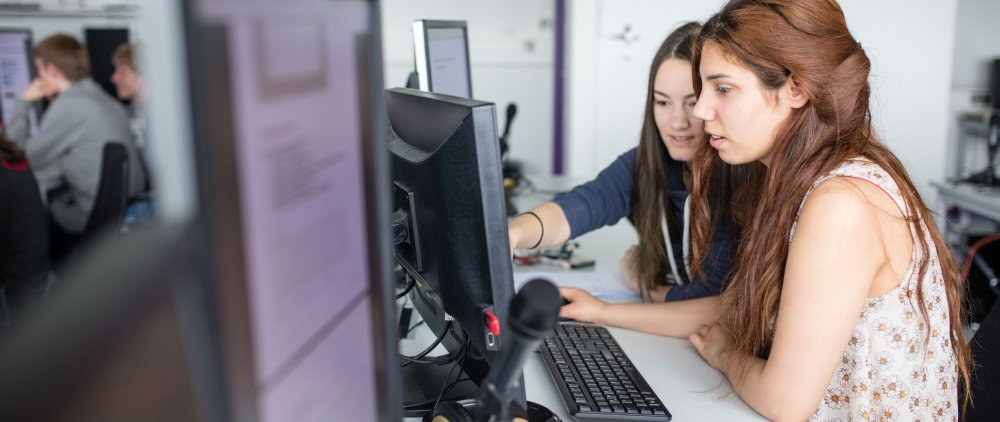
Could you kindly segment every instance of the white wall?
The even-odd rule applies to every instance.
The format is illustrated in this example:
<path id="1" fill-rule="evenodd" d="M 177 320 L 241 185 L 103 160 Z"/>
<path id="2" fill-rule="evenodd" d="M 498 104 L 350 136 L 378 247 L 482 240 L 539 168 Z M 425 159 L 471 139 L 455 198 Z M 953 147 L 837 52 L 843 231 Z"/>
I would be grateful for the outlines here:
<path id="1" fill-rule="evenodd" d="M 383 47 L 385 63 L 385 87 L 404 86 L 407 75 L 414 69 L 411 24 L 416 19 L 467 20 L 469 30 L 469 45 L 474 98 L 495 103 L 497 108 L 499 131 L 504 130 L 506 104 L 513 102 L 519 107 L 511 129 L 510 136 L 511 157 L 523 162 L 527 171 L 534 174 L 550 173 L 552 168 L 554 75 L 554 0 L 510 0 L 501 2 L 485 0 L 383 0 L 382 5 Z"/>
<path id="2" fill-rule="evenodd" d="M 996 58 L 1000 58 L 1000 27 L 996 21 L 1000 14 L 1000 2 L 993 0 L 958 0 L 954 42 L 953 69 L 950 102 L 949 127 L 949 152 L 946 173 L 949 177 L 960 176 L 982 169 L 986 164 L 986 139 L 979 137 L 968 137 L 964 139 L 966 152 L 962 154 L 959 150 L 960 138 L 958 123 L 960 116 L 976 115 L 985 116 L 988 112 L 988 107 L 983 101 L 988 94 L 989 74 L 989 63 Z"/>
<path id="3" fill-rule="evenodd" d="M 870 80 L 872 85 L 871 109 L 877 132 L 903 162 L 925 200 L 932 203 L 936 195 L 929 181 L 945 179 L 947 165 L 950 85 L 952 79 L 951 68 L 957 0 L 884 0 L 875 2 L 864 0 L 841 0 L 850 30 L 866 51 L 872 63 Z"/>
<path id="4" fill-rule="evenodd" d="M 841 0 L 841 5 L 853 35 L 861 42 L 872 62 L 872 110 L 878 132 L 902 160 L 924 194 L 932 193 L 928 181 L 944 179 L 947 146 L 949 89 L 952 80 L 951 63 L 955 26 L 956 0 L 885 0 L 874 2 L 863 0 Z M 578 0 L 569 2 L 571 31 L 569 80 L 570 112 L 567 118 L 568 145 L 571 161 L 595 162 L 586 155 L 601 143 L 618 141 L 597 138 L 595 127 L 617 121 L 631 122 L 637 127 L 621 136 L 637 138 L 639 121 L 634 106 L 622 107 L 620 113 L 595 114 L 593 110 L 602 99 L 580 101 L 579 96 L 585 97 L 600 84 L 616 83 L 608 80 L 596 81 L 592 67 L 597 61 L 610 59 L 594 56 L 593 47 L 602 37 L 598 30 L 602 3 L 614 2 L 616 7 L 629 8 L 628 4 L 642 4 L 631 8 L 639 19 L 645 16 L 663 16 L 663 26 L 673 26 L 680 20 L 707 17 L 698 15 L 697 10 L 675 2 L 653 2 L 638 0 Z M 569 162 L 571 174 L 592 177 L 606 162 L 588 166 Z M 645 74 L 652 52 L 637 55 L 633 63 Z M 640 109 L 645 97 L 637 96 L 632 100 Z M 634 80 L 620 81 L 624 90 Z"/>
<path id="5" fill-rule="evenodd" d="M 9 28 L 27 28 L 32 30 L 33 38 L 36 42 L 55 33 L 66 33 L 83 39 L 85 28 L 128 28 L 132 34 L 141 32 L 141 26 L 137 25 L 136 0 L 88 0 L 81 2 L 77 0 L 46 0 L 31 2 L 40 4 L 43 10 L 33 12 L 20 12 L 0 9 L 0 27 Z M 115 9 L 105 9 L 113 4 L 121 6 Z"/>
<path id="6" fill-rule="evenodd" d="M 985 89 L 988 83 L 988 63 L 993 59 L 1000 57 L 1000 1 L 992 0 L 958 0 L 953 59 L 954 69 L 952 80 L 952 85 L 957 88 L 968 87 Z"/>

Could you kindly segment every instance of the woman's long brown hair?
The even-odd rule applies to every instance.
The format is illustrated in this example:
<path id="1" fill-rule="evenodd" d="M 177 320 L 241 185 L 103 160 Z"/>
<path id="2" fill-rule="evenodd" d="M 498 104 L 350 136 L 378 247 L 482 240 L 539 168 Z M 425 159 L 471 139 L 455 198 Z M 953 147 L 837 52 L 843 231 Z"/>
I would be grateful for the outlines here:
<path id="1" fill-rule="evenodd" d="M 777 316 L 789 247 L 788 236 L 805 192 L 816 179 L 848 160 L 862 155 L 884 168 L 898 184 L 911 218 L 915 232 L 914 242 L 925 258 L 931 250 L 924 233 L 929 233 L 939 257 L 946 287 L 951 323 L 950 343 L 957 360 L 961 381 L 968 386 L 971 357 L 962 330 L 961 282 L 949 246 L 944 242 L 926 206 L 901 162 L 873 133 L 869 104 L 869 59 L 848 30 L 842 10 L 834 0 L 733 0 L 707 21 L 693 48 L 693 70 L 696 95 L 701 93 L 700 60 L 704 45 L 710 42 L 722 48 L 733 61 L 753 72 L 764 86 L 775 91 L 791 77 L 808 95 L 808 105 L 793 111 L 777 132 L 769 167 L 758 166 L 733 203 L 735 218 L 744 228 L 728 287 L 722 296 L 724 310 L 719 322 L 731 332 L 728 348 L 743 354 L 767 358 L 774 338 L 773 321 Z M 714 181 L 709 176 L 721 166 L 717 153 L 705 147 L 693 159 L 692 218 L 692 266 L 700 266 L 709 248 L 712 230 L 710 193 Z M 916 304 L 925 322 L 928 318 L 922 283 L 916 290 Z M 927 258 L 919 264 L 917 276 L 921 281 L 928 268 Z M 743 366 L 737 376 L 746 375 Z"/>
<path id="2" fill-rule="evenodd" d="M 684 166 L 684 164 L 670 158 L 654 119 L 653 110 L 655 99 L 653 92 L 656 73 L 664 61 L 673 58 L 692 62 L 692 44 L 702 26 L 696 22 L 688 22 L 675 30 L 665 39 L 654 56 L 649 71 L 646 102 L 636 161 L 636 167 L 631 198 L 632 218 L 639 235 L 639 245 L 634 268 L 640 289 L 645 299 L 649 300 L 649 292 L 665 282 L 669 266 L 661 224 L 662 218 L 666 217 L 671 237 L 680 237 L 681 222 L 676 221 L 674 208 L 669 198 L 668 191 L 669 184 L 667 166 Z M 717 172 L 715 187 L 711 193 L 710 203 L 727 204 L 731 197 L 730 166 L 725 166 L 725 170 Z M 728 206 L 714 207 L 711 222 L 712 228 L 717 227 L 728 211 Z M 695 280 L 695 274 L 691 274 L 690 279 Z"/>

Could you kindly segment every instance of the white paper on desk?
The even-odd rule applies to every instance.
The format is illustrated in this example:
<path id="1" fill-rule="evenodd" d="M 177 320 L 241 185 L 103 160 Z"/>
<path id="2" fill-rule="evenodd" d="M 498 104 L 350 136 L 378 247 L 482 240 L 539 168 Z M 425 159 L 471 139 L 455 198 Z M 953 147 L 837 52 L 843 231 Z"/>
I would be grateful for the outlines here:
<path id="1" fill-rule="evenodd" d="M 515 290 L 519 290 L 527 282 L 536 278 L 546 279 L 561 287 L 573 287 L 580 288 L 589 292 L 596 297 L 614 298 L 621 297 L 639 297 L 638 293 L 631 290 L 627 287 L 620 273 L 605 273 L 589 271 L 542 271 L 514 272 L 514 282 Z"/>

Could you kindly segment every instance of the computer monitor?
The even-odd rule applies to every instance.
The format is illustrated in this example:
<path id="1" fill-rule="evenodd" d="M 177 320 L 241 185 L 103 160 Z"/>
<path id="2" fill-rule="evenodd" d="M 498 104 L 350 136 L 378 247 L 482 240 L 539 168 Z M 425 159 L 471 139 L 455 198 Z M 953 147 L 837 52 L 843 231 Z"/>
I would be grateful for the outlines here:
<path id="1" fill-rule="evenodd" d="M 421 20 L 413 21 L 413 34 L 416 70 L 420 90 L 467 98 L 472 98 L 472 91 L 467 30 L 466 21 Z"/>
<path id="2" fill-rule="evenodd" d="M 100 85 L 108 94 L 117 99 L 117 87 L 112 83 L 111 78 L 115 69 L 112 59 L 114 51 L 120 46 L 129 42 L 129 30 L 125 28 L 84 28 L 84 40 L 91 66 L 92 79 Z"/>
<path id="3" fill-rule="evenodd" d="M 392 88 L 385 93 L 390 126 L 394 135 L 388 144 L 392 154 L 393 186 L 395 202 L 394 221 L 395 257 L 413 283 L 410 295 L 416 309 L 452 355 L 459 352 L 467 340 L 468 344 L 462 366 L 467 376 L 478 384 L 483 380 L 504 342 L 504 333 L 495 333 L 496 327 L 506 325 L 514 290 L 494 104 L 475 100 L 403 88 Z M 442 381 L 420 373 L 404 375 L 407 403 L 419 403 L 421 391 L 431 390 L 430 399 L 439 394 Z M 520 406 L 525 405 L 523 388 L 518 394 Z"/>
<path id="4" fill-rule="evenodd" d="M 229 407 L 233 421 L 268 421 L 392 420 L 399 419 L 398 372 L 388 237 L 389 222 L 388 154 L 384 146 L 384 115 L 378 1 L 355 0 L 298 0 L 292 7 L 284 0 L 187 0 L 185 6 L 190 90 L 203 239 L 197 253 L 211 270 L 216 297 Z"/>
<path id="5" fill-rule="evenodd" d="M 157 421 L 225 420 L 218 362 L 204 282 L 190 251 L 188 225 L 164 225 L 96 242 L 75 264 L 68 268 L 47 297 L 28 313 L 24 321 L 0 339 L 0 421 L 132 420 Z"/>
<path id="6" fill-rule="evenodd" d="M 30 29 L 0 29 L 0 114 L 4 128 L 10 123 L 10 114 L 21 94 L 30 84 L 37 75 L 34 62 L 32 34 Z M 29 113 L 30 125 L 30 133 L 34 134 L 37 127 L 38 114 L 36 109 L 32 109 Z"/>

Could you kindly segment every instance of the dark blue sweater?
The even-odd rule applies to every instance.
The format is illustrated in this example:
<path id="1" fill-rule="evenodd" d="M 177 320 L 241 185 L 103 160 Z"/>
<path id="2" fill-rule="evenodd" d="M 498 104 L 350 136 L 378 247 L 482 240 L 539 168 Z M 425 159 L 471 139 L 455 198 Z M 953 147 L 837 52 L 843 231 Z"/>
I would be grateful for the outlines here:
<path id="1" fill-rule="evenodd" d="M 620 156 L 593 180 L 577 187 L 553 201 L 563 209 L 571 229 L 570 239 L 602 227 L 612 225 L 631 214 L 631 199 L 636 163 L 637 149 L 633 148 Z M 709 254 L 706 258 L 702 278 L 671 288 L 666 297 L 667 301 L 690 299 L 720 294 L 733 258 L 734 251 L 731 233 L 731 221 L 725 219 L 715 231 Z M 676 222 L 683 224 L 684 203 L 688 193 L 683 183 L 680 163 L 671 160 L 667 166 L 668 192 Z M 684 262 L 682 246 L 678 238 L 671 242 L 676 261 L 680 266 Z M 684 227 L 681 232 L 690 228 Z"/>

